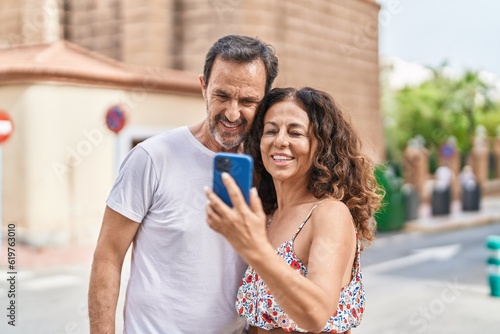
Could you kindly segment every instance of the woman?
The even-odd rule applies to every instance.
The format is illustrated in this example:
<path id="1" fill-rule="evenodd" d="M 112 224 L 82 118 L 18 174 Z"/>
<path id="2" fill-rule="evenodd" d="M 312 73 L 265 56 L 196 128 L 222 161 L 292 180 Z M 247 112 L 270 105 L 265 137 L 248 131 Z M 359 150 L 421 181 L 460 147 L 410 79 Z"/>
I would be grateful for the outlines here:
<path id="1" fill-rule="evenodd" d="M 359 260 L 362 243 L 373 240 L 375 229 L 372 216 L 379 207 L 381 197 L 373 173 L 373 164 L 360 152 L 360 141 L 352 127 L 327 93 L 310 88 L 296 90 L 292 88 L 275 88 L 263 99 L 255 117 L 253 128 L 247 141 L 246 151 L 253 156 L 255 163 L 255 183 L 259 191 L 253 188 L 249 207 L 233 180 L 227 173 L 223 178 L 234 207 L 228 207 L 212 191 L 208 189 L 207 221 L 210 227 L 224 236 L 249 265 L 238 291 L 236 310 L 250 323 L 253 333 L 312 332 L 348 332 L 359 324 L 364 310 L 364 295 Z"/>

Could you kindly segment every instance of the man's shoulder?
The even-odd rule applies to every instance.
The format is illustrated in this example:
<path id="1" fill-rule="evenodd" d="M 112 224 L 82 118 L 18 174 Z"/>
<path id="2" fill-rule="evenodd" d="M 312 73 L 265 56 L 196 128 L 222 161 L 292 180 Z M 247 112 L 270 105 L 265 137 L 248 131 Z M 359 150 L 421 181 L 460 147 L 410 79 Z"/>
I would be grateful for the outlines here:
<path id="1" fill-rule="evenodd" d="M 159 150 L 163 150 L 171 146 L 176 146 L 183 142 L 185 138 L 189 135 L 189 130 L 186 125 L 178 128 L 169 129 L 162 132 L 154 135 L 146 139 L 137 145 L 151 154 Z"/>

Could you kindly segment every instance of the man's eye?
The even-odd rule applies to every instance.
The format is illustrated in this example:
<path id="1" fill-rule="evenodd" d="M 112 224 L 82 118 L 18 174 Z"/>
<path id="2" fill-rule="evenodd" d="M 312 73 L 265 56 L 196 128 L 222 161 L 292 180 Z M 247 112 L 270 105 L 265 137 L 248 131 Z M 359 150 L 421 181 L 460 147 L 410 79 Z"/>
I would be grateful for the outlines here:
<path id="1" fill-rule="evenodd" d="M 230 98 L 226 95 L 220 94 L 216 94 L 216 97 L 221 100 L 226 100 Z"/>

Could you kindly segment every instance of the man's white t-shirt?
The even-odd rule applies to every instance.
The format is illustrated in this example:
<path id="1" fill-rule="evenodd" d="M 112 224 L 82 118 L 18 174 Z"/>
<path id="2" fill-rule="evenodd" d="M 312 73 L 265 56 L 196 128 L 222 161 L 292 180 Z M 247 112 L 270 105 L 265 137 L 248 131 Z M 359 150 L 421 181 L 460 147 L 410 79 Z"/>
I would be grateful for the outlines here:
<path id="1" fill-rule="evenodd" d="M 206 199 L 203 188 L 212 184 L 212 168 L 214 153 L 201 144 L 185 126 L 152 137 L 135 147 L 122 163 L 119 174 L 106 203 L 111 209 L 141 224 L 133 243 L 131 271 L 127 289 L 124 314 L 125 324 L 125 333 L 186 333 L 226 334 L 241 333 L 244 322 L 237 314 L 234 306 L 237 290 L 246 265 L 222 236 L 211 230 L 206 223 Z"/>

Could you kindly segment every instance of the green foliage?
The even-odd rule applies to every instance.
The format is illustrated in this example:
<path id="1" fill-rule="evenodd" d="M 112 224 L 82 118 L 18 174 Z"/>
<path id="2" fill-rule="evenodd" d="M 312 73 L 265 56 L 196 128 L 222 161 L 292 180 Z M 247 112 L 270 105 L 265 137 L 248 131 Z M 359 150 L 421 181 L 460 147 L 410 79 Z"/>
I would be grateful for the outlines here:
<path id="1" fill-rule="evenodd" d="M 477 118 L 478 124 L 482 125 L 486 128 L 488 136 L 491 137 L 495 137 L 498 135 L 497 130 L 498 132 L 498 127 L 500 124 L 500 108 L 496 108 L 498 109 L 491 112 L 483 113 L 478 113 Z"/>
<path id="2" fill-rule="evenodd" d="M 422 136 L 425 140 L 425 145 L 429 150 L 431 154 L 436 154 L 439 148 L 446 140 L 452 136 L 456 138 L 457 146 L 461 152 L 466 153 L 470 151 L 477 125 L 484 125 L 489 136 L 497 136 L 497 129 L 500 125 L 500 103 L 492 98 L 494 88 L 482 80 L 478 72 L 468 71 L 458 78 L 447 76 L 444 65 L 433 70 L 433 77 L 415 87 L 406 87 L 397 91 L 390 91 L 387 87 L 383 87 L 382 108 L 385 120 L 385 131 L 387 146 L 387 155 L 390 160 L 399 160 L 410 139 L 418 135 Z"/>

